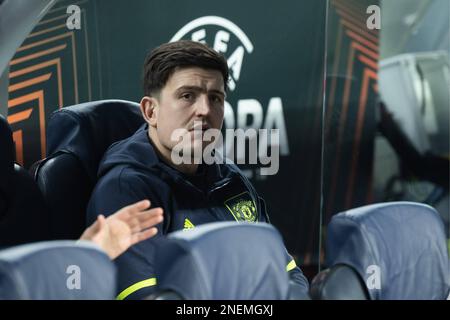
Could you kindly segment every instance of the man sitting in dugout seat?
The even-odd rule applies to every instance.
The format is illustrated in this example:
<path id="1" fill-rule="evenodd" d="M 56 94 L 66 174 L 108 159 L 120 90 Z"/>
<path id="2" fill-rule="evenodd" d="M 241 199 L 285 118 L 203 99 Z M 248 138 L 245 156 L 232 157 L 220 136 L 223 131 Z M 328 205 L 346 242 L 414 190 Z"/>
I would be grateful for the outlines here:
<path id="1" fill-rule="evenodd" d="M 224 114 L 224 104 L 229 73 L 225 57 L 203 44 L 186 40 L 161 45 L 149 53 L 145 61 L 143 78 L 144 96 L 139 104 L 146 123 L 131 137 L 113 144 L 104 155 L 98 170 L 99 179 L 88 205 L 87 214 L 88 222 L 93 222 L 97 213 L 108 215 L 129 204 L 144 199 L 150 199 L 152 207 L 162 207 L 165 223 L 157 225 L 158 235 L 133 246 L 116 259 L 118 270 L 118 299 L 141 299 L 155 292 L 156 278 L 154 268 L 155 245 L 163 235 L 178 230 L 194 228 L 201 224 L 219 221 L 269 222 L 264 201 L 258 194 L 250 182 L 233 163 L 209 163 L 194 161 L 174 162 L 174 151 L 180 141 L 171 137 L 176 130 L 184 129 L 188 139 L 190 155 L 196 154 L 194 148 L 199 146 L 196 135 L 200 130 L 200 138 L 209 129 L 221 130 Z M 309 283 L 286 250 L 286 268 L 292 282 L 307 293 Z M 203 151 L 211 142 L 201 142 L 200 147 Z M 238 208 L 245 204 L 245 213 Z"/>

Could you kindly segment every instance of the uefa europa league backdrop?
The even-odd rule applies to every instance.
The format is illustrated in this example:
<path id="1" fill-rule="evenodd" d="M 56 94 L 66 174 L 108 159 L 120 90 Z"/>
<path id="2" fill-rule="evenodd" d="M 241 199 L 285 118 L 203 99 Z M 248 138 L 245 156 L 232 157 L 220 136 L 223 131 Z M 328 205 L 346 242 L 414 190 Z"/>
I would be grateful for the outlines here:
<path id="1" fill-rule="evenodd" d="M 191 39 L 204 42 L 224 54 L 228 61 L 231 73 L 230 89 L 225 106 L 224 128 L 280 129 L 280 157 L 278 174 L 269 176 L 260 175 L 261 163 L 241 166 L 265 199 L 272 222 L 281 232 L 290 251 L 302 265 L 318 264 L 321 187 L 322 109 L 325 66 L 327 5 L 325 0 L 277 1 L 137 0 L 130 1 L 116 0 L 103 1 L 97 0 L 68 1 L 64 0 L 57 3 L 28 36 L 10 63 L 8 118 L 14 132 L 17 161 L 27 167 L 46 155 L 46 125 L 52 112 L 60 108 L 87 101 L 113 98 L 139 101 L 142 95 L 141 82 L 142 65 L 147 51 L 162 43 L 182 39 Z M 70 30 L 66 24 L 69 16 L 66 12 L 68 5 L 77 5 L 80 9 L 80 29 Z M 340 20 L 336 17 L 328 27 L 328 42 L 333 42 Z M 330 3 L 329 11 L 337 17 L 336 5 Z M 355 110 L 349 109 L 347 116 L 354 116 Z M 341 43 L 349 45 L 348 36 Z M 258 141 L 258 149 L 265 146 Z"/>

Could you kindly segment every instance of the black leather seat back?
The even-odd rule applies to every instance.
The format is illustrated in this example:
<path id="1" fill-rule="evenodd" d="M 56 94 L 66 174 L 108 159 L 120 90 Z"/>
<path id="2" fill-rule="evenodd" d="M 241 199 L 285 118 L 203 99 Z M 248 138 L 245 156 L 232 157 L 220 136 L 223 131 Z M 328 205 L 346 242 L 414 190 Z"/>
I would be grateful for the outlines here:
<path id="1" fill-rule="evenodd" d="M 13 173 L 14 169 L 14 146 L 12 137 L 12 133 L 7 121 L 4 117 L 0 115 L 0 219 L 5 214 L 7 206 L 9 196 L 12 191 L 9 186 L 12 180 Z"/>
<path id="2" fill-rule="evenodd" d="M 0 115 L 0 247 L 5 247 L 25 243 L 50 239 L 49 216 L 43 198 L 35 182 L 30 174 L 22 167 L 14 163 L 14 144 L 11 130 L 5 118 Z"/>
<path id="3" fill-rule="evenodd" d="M 35 178 L 50 210 L 52 231 L 55 239 L 74 239 L 79 237 L 85 226 L 85 214 L 88 201 L 97 180 L 97 172 L 99 163 L 108 147 L 113 143 L 131 136 L 144 122 L 140 111 L 139 104 L 133 102 L 120 100 L 101 100 L 63 108 L 53 113 L 48 124 L 47 133 L 47 157 L 36 165 L 34 171 Z"/>
<path id="4" fill-rule="evenodd" d="M 340 265 L 336 265 L 319 273 L 319 274 L 314 277 L 310 287 L 310 295 L 313 300 L 369 300 L 370 298 L 365 284 L 357 272 L 351 267 L 342 264 Z"/>
<path id="5" fill-rule="evenodd" d="M 52 235 L 52 239 L 78 239 L 86 226 L 86 218 L 84 213 L 86 209 L 94 184 L 89 177 L 78 159 L 72 153 L 61 153 L 54 157 L 51 157 L 40 162 L 37 167 L 35 174 L 35 178 L 49 208 L 50 220 L 50 227 Z"/>

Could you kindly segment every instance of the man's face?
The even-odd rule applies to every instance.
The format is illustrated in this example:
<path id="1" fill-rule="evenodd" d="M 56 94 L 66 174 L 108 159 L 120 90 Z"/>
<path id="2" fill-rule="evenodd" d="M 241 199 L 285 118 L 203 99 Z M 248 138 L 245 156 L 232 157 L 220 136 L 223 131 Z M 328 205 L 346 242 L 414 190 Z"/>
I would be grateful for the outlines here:
<path id="1" fill-rule="evenodd" d="M 163 152 L 172 150 L 179 141 L 174 141 L 170 138 L 176 129 L 183 129 L 187 130 L 191 142 L 194 142 L 194 122 L 197 139 L 199 130 L 216 129 L 220 130 L 222 126 L 224 113 L 224 103 L 225 95 L 223 78 L 221 73 L 216 70 L 205 69 L 197 67 L 188 67 L 176 70 L 169 78 L 166 84 L 157 96 L 153 98 L 154 108 L 152 116 L 153 120 L 149 122 L 154 129 L 151 137 L 153 141 L 158 148 L 164 147 Z M 202 149 L 209 143 L 202 143 Z M 199 143 L 196 139 L 195 143 Z"/>

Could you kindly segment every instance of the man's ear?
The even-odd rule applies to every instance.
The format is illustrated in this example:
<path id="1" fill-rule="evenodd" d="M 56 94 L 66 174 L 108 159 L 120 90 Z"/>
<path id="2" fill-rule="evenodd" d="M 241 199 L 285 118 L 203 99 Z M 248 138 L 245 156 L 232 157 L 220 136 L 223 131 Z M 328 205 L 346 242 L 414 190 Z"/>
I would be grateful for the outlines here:
<path id="1" fill-rule="evenodd" d="M 148 96 L 144 96 L 141 100 L 140 105 L 141 111 L 144 118 L 147 123 L 151 126 L 156 128 L 157 124 L 158 106 L 158 102 L 156 98 Z"/>

